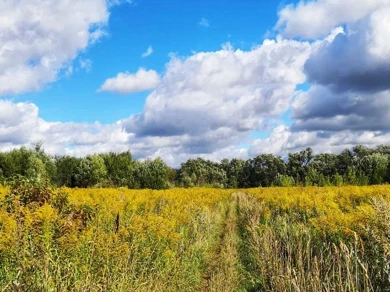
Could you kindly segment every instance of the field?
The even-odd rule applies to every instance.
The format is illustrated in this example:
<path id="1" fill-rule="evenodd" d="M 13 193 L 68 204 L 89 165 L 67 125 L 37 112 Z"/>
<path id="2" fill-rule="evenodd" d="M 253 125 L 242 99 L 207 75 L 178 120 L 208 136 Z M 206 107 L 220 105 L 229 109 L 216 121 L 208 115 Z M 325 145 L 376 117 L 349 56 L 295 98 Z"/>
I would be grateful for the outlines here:
<path id="1" fill-rule="evenodd" d="M 263 188 L 240 190 L 229 190 L 205 188 L 173 189 L 163 191 L 116 189 L 59 189 L 37 188 L 9 190 L 0 186 L 0 291 L 292 291 L 390 291 L 390 186 L 356 187 Z"/>

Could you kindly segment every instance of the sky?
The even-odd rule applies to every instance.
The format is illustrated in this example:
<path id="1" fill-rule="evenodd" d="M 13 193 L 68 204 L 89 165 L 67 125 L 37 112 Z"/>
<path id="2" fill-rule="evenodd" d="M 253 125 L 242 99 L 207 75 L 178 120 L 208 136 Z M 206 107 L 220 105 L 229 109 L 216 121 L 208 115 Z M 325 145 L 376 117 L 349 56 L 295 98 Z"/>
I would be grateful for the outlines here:
<path id="1" fill-rule="evenodd" d="M 303 1 L 227 0 L 180 1 L 176 0 L 4 0 L 0 2 L 0 152 L 42 141 L 46 151 L 53 155 L 83 156 L 94 153 L 131 151 L 136 159 L 162 157 L 170 166 L 177 166 L 186 159 L 197 157 L 218 161 L 224 158 L 248 158 L 265 153 L 282 156 L 311 146 L 316 153 L 327 152 L 337 153 L 358 144 L 374 147 L 380 144 L 390 144 L 390 0 L 309 0 Z"/>

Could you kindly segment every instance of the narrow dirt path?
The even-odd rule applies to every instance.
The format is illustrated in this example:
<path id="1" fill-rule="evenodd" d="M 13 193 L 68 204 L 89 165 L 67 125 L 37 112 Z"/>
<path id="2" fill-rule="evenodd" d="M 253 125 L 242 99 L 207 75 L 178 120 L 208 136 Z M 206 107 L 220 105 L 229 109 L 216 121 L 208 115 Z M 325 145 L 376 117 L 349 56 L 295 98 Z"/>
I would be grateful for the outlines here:
<path id="1" fill-rule="evenodd" d="M 239 250 L 239 238 L 237 226 L 237 206 L 240 194 L 235 192 L 227 206 L 225 218 L 221 233 L 220 234 L 218 244 L 204 276 L 201 291 L 222 291 L 226 292 L 231 291 L 236 291 L 240 284 L 239 257 L 238 248 Z"/>

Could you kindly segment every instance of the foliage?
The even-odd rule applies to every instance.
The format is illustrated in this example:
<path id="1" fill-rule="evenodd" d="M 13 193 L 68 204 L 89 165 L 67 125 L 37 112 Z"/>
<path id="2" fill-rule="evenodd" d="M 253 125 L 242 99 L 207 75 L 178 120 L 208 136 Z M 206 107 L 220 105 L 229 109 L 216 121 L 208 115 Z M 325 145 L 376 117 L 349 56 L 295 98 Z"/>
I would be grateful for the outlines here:
<path id="1" fill-rule="evenodd" d="M 57 180 L 56 182 L 57 186 L 62 187 L 64 186 L 69 187 L 76 187 L 76 170 L 79 166 L 80 162 L 80 159 L 74 157 L 68 156 L 57 156 L 56 158 L 55 156 L 55 161 L 57 169 Z"/>
<path id="2" fill-rule="evenodd" d="M 201 272 L 205 268 L 206 256 L 209 251 L 209 244 L 215 236 L 219 214 L 219 203 L 227 200 L 230 192 L 216 191 L 210 189 L 157 191 L 133 191 L 125 189 L 67 189 L 51 190 L 50 196 L 36 204 L 36 199 L 31 199 L 26 203 L 15 204 L 13 209 L 8 209 L 4 203 L 10 195 L 22 202 L 24 196 L 11 187 L 0 189 L 0 267 L 0 289 L 7 291 L 24 290 L 41 291 L 95 290 L 136 291 L 154 291 L 164 287 L 163 291 L 176 291 L 184 288 L 188 291 L 197 290 L 201 284 Z"/>
<path id="3" fill-rule="evenodd" d="M 77 167 L 76 166 L 75 174 L 76 186 L 81 187 L 90 187 L 96 185 L 104 179 L 107 173 L 107 170 L 102 157 L 97 155 L 89 155 L 81 160 Z"/>
<path id="4" fill-rule="evenodd" d="M 9 188 L 9 193 L 5 196 L 5 200 L 8 204 L 8 209 L 13 209 L 15 203 L 22 206 L 26 206 L 33 203 L 37 204 L 41 206 L 46 203 L 49 203 L 51 198 L 53 194 L 52 189 L 48 186 L 47 182 L 41 182 L 38 178 L 32 179 L 27 178 L 20 176 L 16 176 L 6 181 Z"/>
<path id="5" fill-rule="evenodd" d="M 240 191 L 205 188 L 155 190 L 130 190 L 126 188 L 89 189 L 73 188 L 52 189 L 41 181 L 17 177 L 6 186 L 0 188 L 0 289 L 6 291 L 69 291 L 103 290 L 128 291 L 238 291 L 288 291 L 292 287 L 297 291 L 385 291 L 390 286 L 389 219 L 390 186 L 358 187 L 354 186 L 332 187 L 294 187 L 256 188 Z"/>
<path id="6" fill-rule="evenodd" d="M 203 186 L 208 185 L 216 187 L 224 187 L 227 183 L 226 170 L 219 166 L 219 164 L 208 160 L 205 160 L 201 158 L 195 159 L 190 159 L 186 162 L 181 164 L 180 174 L 180 178 L 182 185 L 186 187 Z"/>
<path id="7" fill-rule="evenodd" d="M 298 183 L 304 184 L 306 176 L 308 172 L 309 166 L 313 159 L 313 154 L 311 148 L 308 148 L 304 150 L 296 153 L 289 153 L 289 158 L 287 164 L 287 174 L 292 177 L 293 177 L 296 182 Z"/>
<path id="8" fill-rule="evenodd" d="M 281 158 L 270 155 L 263 154 L 252 159 L 246 160 L 244 168 L 244 174 L 245 178 L 242 184 L 243 187 L 254 187 L 259 186 L 268 187 L 273 185 L 277 180 L 279 176 L 283 176 L 286 172 L 286 168 L 285 164 Z"/>
<path id="9" fill-rule="evenodd" d="M 129 151 L 118 154 L 111 152 L 107 154 L 100 155 L 103 159 L 107 171 L 107 175 L 106 177 L 109 182 L 112 186 L 119 186 L 117 187 L 126 186 L 131 186 L 132 182 L 133 170 L 133 162 L 131 153 Z"/>
<path id="10" fill-rule="evenodd" d="M 187 187 L 246 188 L 277 186 L 318 186 L 322 187 L 334 185 L 374 185 L 390 183 L 390 146 L 379 145 L 375 150 L 358 144 L 351 149 L 346 149 L 339 154 L 332 154 L 326 153 L 314 155 L 311 148 L 293 153 L 289 153 L 286 159 L 269 154 L 262 154 L 246 160 L 240 159 L 223 159 L 220 163 L 201 158 L 189 159 L 181 164 L 180 168 L 174 169 L 167 166 L 161 158 L 149 159 L 142 161 L 133 160 L 131 152 L 95 154 L 79 158 L 68 156 L 57 156 L 53 158 L 44 151 L 42 143 L 38 142 L 30 149 L 23 147 L 0 154 L 0 183 L 16 175 L 20 175 L 32 179 L 46 181 L 55 186 L 78 187 L 84 188 L 91 187 L 127 187 L 137 189 L 149 188 L 154 189 L 163 189 L 176 186 Z"/>
<path id="11" fill-rule="evenodd" d="M 142 163 L 136 163 L 134 166 L 134 174 L 137 183 L 136 188 L 149 189 L 164 189 L 168 188 L 168 179 L 169 169 L 167 165 L 159 158 L 152 160 L 147 160 Z"/>
<path id="12" fill-rule="evenodd" d="M 243 187 L 244 175 L 244 169 L 245 161 L 241 159 L 235 159 L 235 158 L 231 160 L 225 159 L 221 161 L 221 166 L 224 171 L 225 171 L 227 179 L 226 186 L 226 188 L 234 188 Z"/>

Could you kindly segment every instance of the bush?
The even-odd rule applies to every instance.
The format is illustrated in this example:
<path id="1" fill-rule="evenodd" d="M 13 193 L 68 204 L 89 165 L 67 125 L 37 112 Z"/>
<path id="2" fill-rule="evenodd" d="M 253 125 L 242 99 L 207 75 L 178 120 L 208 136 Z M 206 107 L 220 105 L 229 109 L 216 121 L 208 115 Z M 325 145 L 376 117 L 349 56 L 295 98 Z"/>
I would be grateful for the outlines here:
<path id="1" fill-rule="evenodd" d="M 9 191 L 5 198 L 9 205 L 9 208 L 16 200 L 23 206 L 30 205 L 28 204 L 35 203 L 41 206 L 44 204 L 49 202 L 51 198 L 54 194 L 53 190 L 48 185 L 47 181 L 40 181 L 35 179 L 31 179 L 18 175 L 6 180 L 6 184 L 9 188 Z"/>

